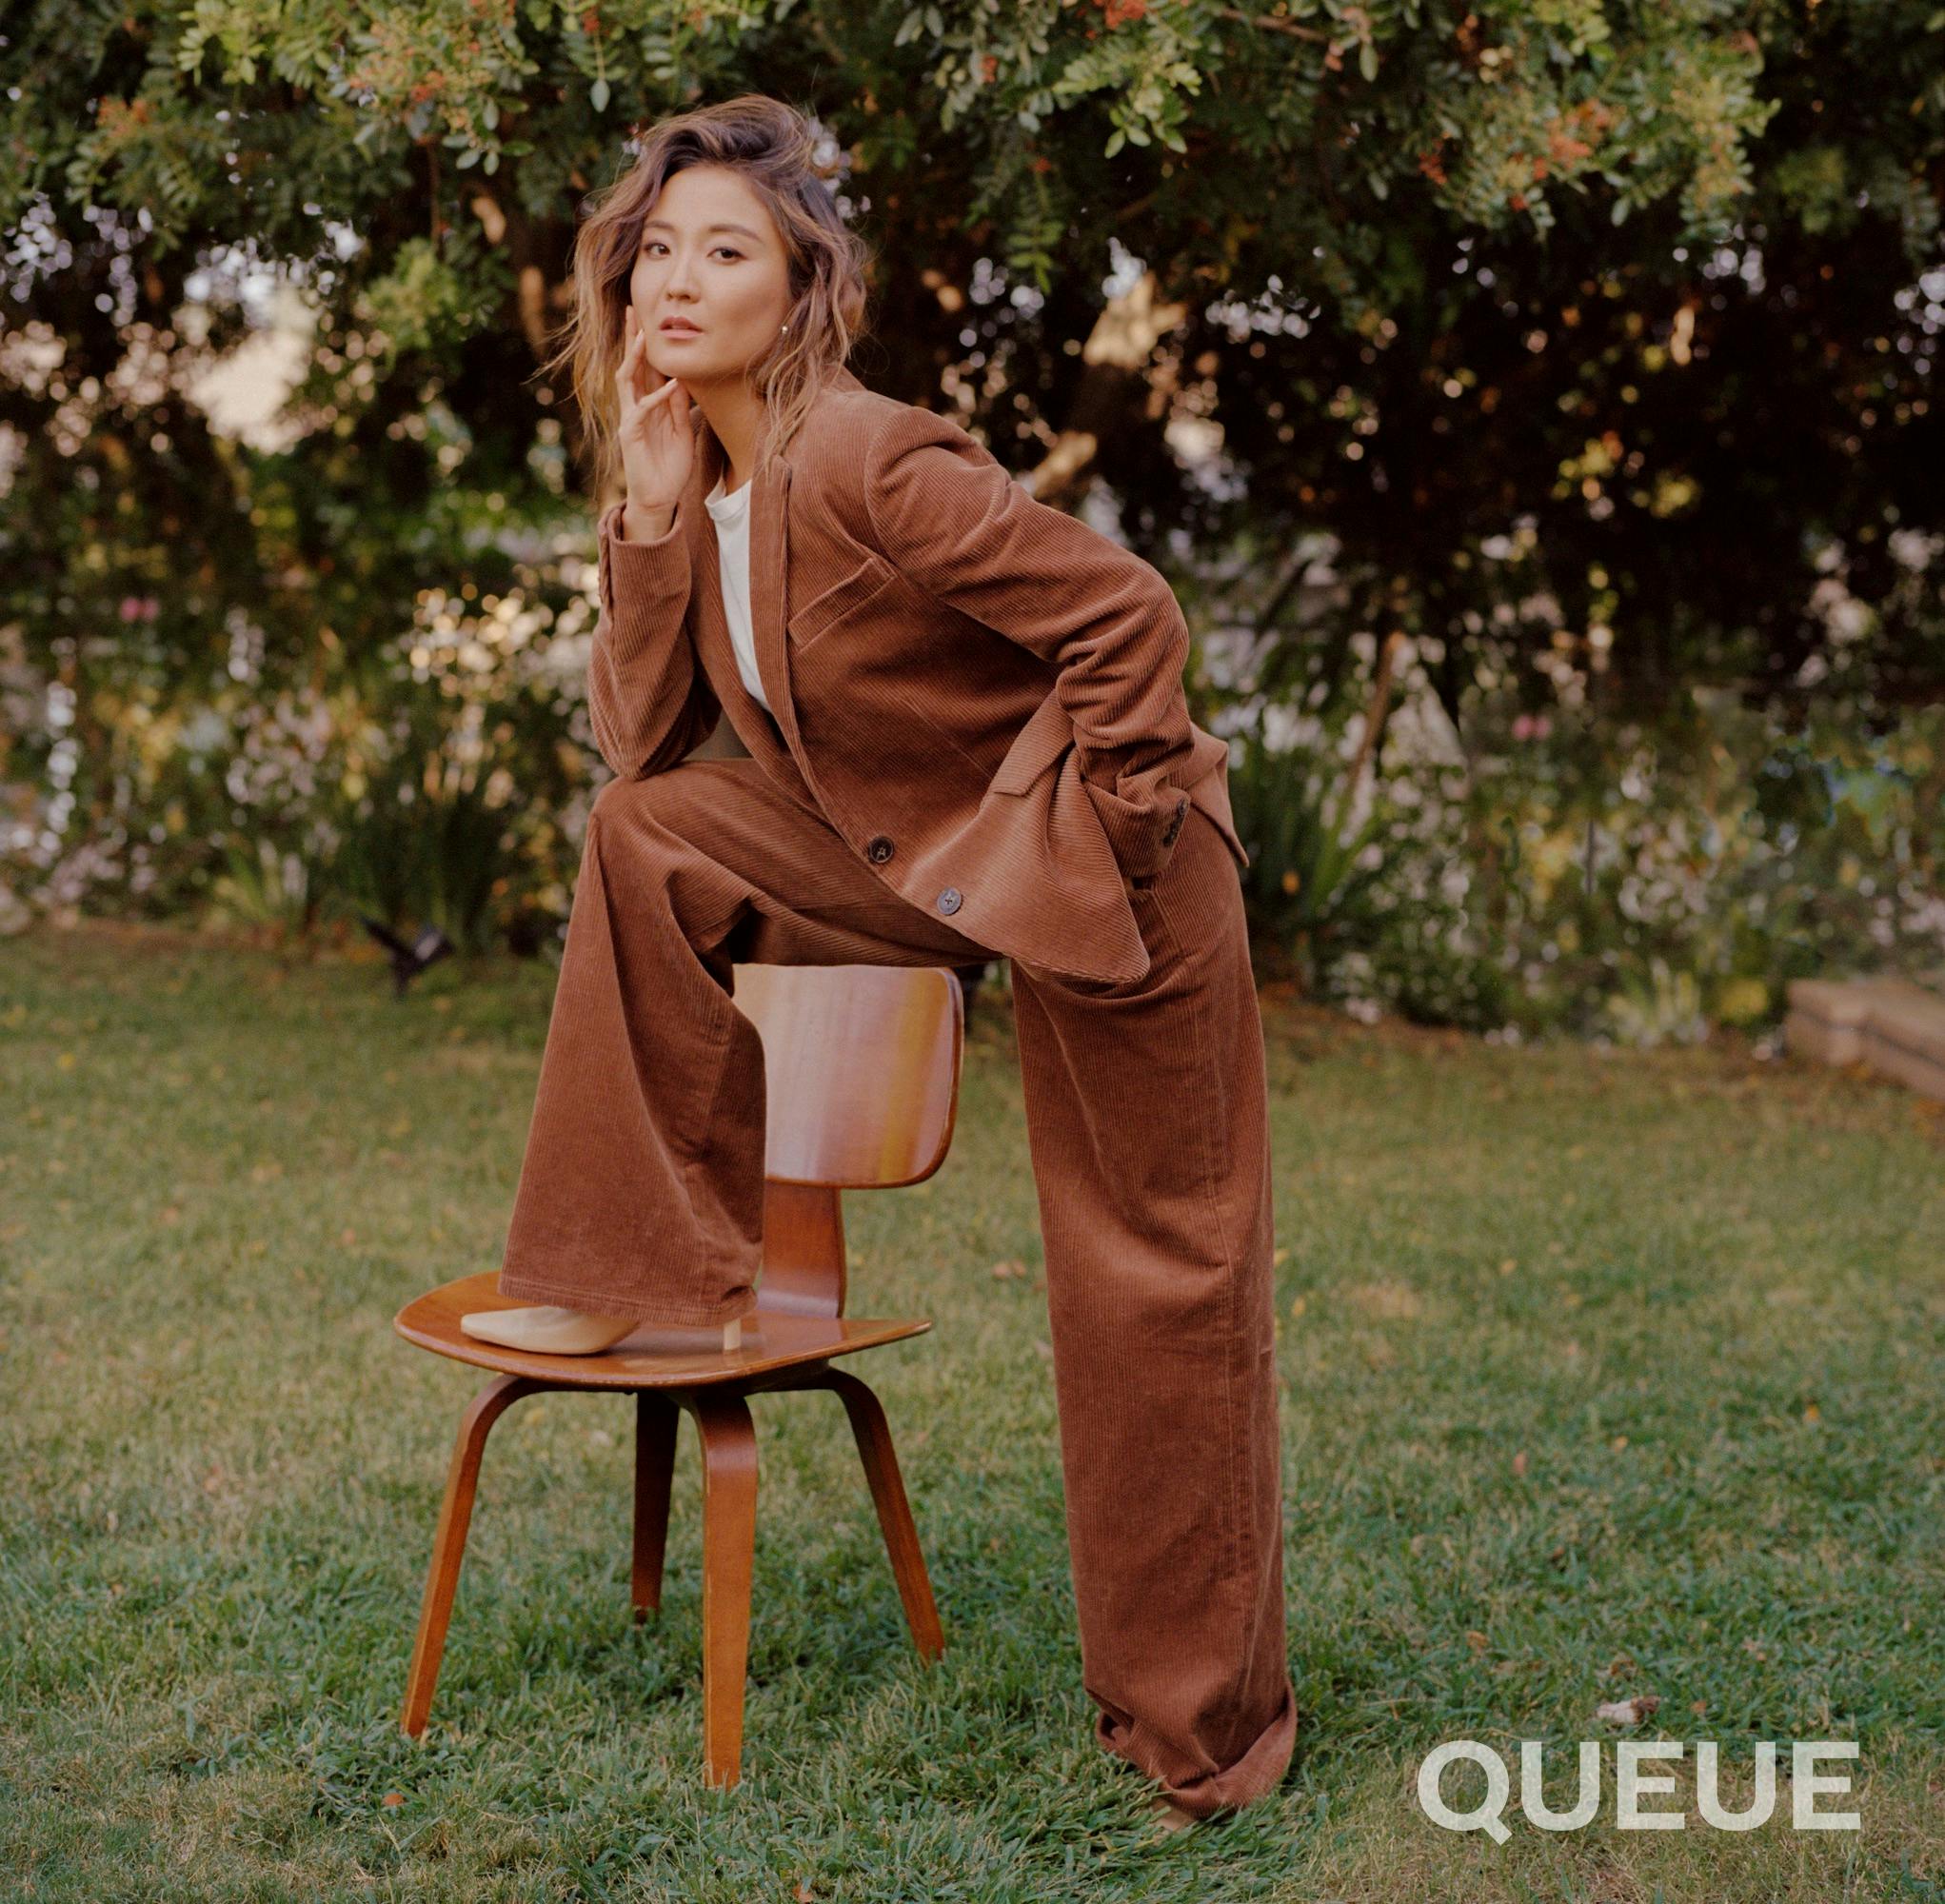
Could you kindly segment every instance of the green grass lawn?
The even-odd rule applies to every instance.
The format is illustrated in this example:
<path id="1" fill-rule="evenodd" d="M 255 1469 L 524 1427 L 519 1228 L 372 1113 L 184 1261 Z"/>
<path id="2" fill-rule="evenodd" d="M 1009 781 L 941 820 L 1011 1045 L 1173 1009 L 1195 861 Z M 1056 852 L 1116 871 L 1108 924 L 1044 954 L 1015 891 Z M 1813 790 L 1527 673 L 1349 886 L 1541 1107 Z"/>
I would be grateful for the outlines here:
<path id="1" fill-rule="evenodd" d="M 437 967 L 399 1004 L 383 970 L 92 926 L 0 943 L 0 1897 L 30 1899 L 1190 1899 L 1530 1900 L 1945 1898 L 1945 1121 L 1893 1085 L 1734 1050 L 1633 1056 L 1505 1048 L 1266 1003 L 1274 1102 L 1291 1662 L 1303 1726 L 1285 1787 L 1228 1823 L 1161 1837 L 1144 1816 L 1145 1781 L 1093 1745 L 1073 1623 L 1035 1209 L 1006 1000 L 989 992 L 976 1009 L 953 1154 L 926 1186 L 847 1200 L 856 1313 L 929 1313 L 935 1332 L 855 1362 L 888 1408 L 947 1630 L 947 1655 L 928 1672 L 912 1652 L 842 1410 L 828 1396 L 759 1398 L 761 1491 L 744 1784 L 717 1795 L 700 1782 L 699 1492 L 692 1427 L 684 1425 L 662 1620 L 628 1619 L 629 1403 L 554 1396 L 521 1403 L 493 1434 L 430 1729 L 411 1743 L 396 1718 L 451 1435 L 482 1375 L 405 1345 L 390 1318 L 426 1286 L 499 1262 L 553 985 L 545 966 Z M 1513 1816 L 1507 1844 L 1436 1830 L 1413 1801 L 1417 1762 L 1439 1740 L 1546 1738 L 1565 1772 L 1600 1702 L 1652 1693 L 1662 1703 L 1639 1735 L 1720 1740 L 1739 1794 L 1755 1738 L 1860 1738 L 1856 1834 L 1794 1834 L 1783 1815 L 1756 1833 L 1678 1832 L 1615 1831 L 1610 1750 L 1598 1826 L 1550 1835 Z"/>

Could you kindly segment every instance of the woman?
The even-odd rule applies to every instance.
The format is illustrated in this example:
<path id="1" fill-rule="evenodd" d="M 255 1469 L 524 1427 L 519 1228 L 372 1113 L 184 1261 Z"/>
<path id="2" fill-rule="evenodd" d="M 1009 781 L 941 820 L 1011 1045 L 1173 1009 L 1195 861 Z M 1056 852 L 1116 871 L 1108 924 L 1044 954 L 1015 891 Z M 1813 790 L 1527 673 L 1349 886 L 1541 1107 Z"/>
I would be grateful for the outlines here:
<path id="1" fill-rule="evenodd" d="M 1082 1666 L 1102 1744 L 1161 1781 L 1172 1820 L 1210 1815 L 1271 1792 L 1290 1759 L 1297 1717 L 1285 1661 L 1266 1082 L 1221 741 L 1191 725 L 1181 687 L 1188 634 L 1166 583 L 1132 553 L 1030 497 L 956 424 L 869 391 L 843 367 L 864 306 L 862 250 L 811 166 L 811 133 L 792 109 L 755 95 L 665 122 L 578 238 L 575 390 L 607 466 L 618 451 L 626 495 L 599 524 L 601 612 L 589 670 L 590 723 L 614 778 L 594 802 L 499 1290 L 534 1305 L 466 1318 L 474 1336 L 561 1354 L 599 1352 L 644 1320 L 718 1330 L 751 1314 L 761 1260 L 765 1103 L 761 1041 L 730 999 L 735 962 L 964 966 L 1009 956 L 1029 1146 L 1038 1188 Z M 686 760 L 725 713 L 751 758 Z"/>

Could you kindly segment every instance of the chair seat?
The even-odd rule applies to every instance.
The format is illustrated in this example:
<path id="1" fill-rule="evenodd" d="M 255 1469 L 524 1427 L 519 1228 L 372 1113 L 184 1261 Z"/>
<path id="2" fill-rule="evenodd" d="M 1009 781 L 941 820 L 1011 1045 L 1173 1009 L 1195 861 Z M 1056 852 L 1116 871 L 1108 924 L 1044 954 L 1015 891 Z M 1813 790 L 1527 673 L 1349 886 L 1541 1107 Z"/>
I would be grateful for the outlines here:
<path id="1" fill-rule="evenodd" d="M 878 1346 L 930 1331 L 929 1319 L 877 1319 L 810 1316 L 764 1307 L 760 1286 L 757 1310 L 743 1319 L 741 1345 L 725 1354 L 714 1331 L 645 1323 L 601 1355 L 566 1356 L 523 1351 L 473 1339 L 460 1328 L 460 1317 L 480 1311 L 532 1306 L 530 1299 L 504 1297 L 497 1290 L 497 1272 L 486 1271 L 442 1284 L 407 1304 L 394 1318 L 395 1332 L 419 1347 L 476 1366 L 543 1380 L 551 1385 L 632 1390 L 748 1380 L 774 1371 Z"/>

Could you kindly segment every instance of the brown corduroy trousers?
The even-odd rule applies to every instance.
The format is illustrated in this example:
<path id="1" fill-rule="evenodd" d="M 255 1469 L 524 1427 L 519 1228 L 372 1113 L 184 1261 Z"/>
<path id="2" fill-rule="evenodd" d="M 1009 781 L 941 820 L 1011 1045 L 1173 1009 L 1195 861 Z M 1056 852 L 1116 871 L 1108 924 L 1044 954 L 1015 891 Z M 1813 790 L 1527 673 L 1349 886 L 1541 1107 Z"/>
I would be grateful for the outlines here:
<path id="1" fill-rule="evenodd" d="M 1152 968 L 1132 983 L 1078 981 L 1013 962 L 1013 993 L 1026 1128 L 1042 1223 L 1067 1525 L 1085 1689 L 1098 1705 L 1097 1736 L 1199 1816 L 1253 1801 L 1275 1788 L 1292 1755 L 1298 1716 L 1286 1662 L 1278 1385 L 1273 1349 L 1272 1207 L 1264 1054 L 1236 864 L 1217 827 L 1196 808 L 1161 873 L 1131 895 Z M 605 784 L 591 814 L 499 1289 L 510 1297 L 679 1323 L 715 1324 L 750 1312 L 761 1260 L 765 1116 L 763 1048 L 730 993 L 732 963 L 966 965 L 995 956 L 883 885 L 808 799 L 754 760 L 692 759 L 665 773 Z"/>

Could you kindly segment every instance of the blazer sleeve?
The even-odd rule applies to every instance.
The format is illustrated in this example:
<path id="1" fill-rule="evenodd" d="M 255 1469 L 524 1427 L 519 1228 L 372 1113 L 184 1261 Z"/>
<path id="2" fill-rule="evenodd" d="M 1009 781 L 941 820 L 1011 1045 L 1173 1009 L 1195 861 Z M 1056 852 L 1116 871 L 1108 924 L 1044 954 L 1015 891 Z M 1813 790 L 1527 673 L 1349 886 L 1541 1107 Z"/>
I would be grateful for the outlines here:
<path id="1" fill-rule="evenodd" d="M 866 506 L 870 525 L 885 559 L 929 594 L 1059 666 L 1055 691 L 1072 720 L 1081 774 L 1124 876 L 1147 879 L 1170 857 L 1186 798 L 1170 777 L 1191 760 L 1193 730 L 1181 683 L 1190 643 L 1184 617 L 1165 579 L 1145 561 L 1081 522 L 1031 497 L 975 439 L 952 421 L 915 406 L 901 406 L 876 429 L 866 455 Z"/>
<path id="2" fill-rule="evenodd" d="M 604 512 L 598 527 L 598 585 L 600 608 L 589 662 L 587 694 L 590 724 L 601 756 L 619 778 L 645 778 L 677 764 L 713 730 L 721 705 L 696 658 L 688 612 L 691 582 L 689 551 L 681 514 L 663 536 L 645 543 L 627 542 L 622 528 L 622 503 Z"/>

